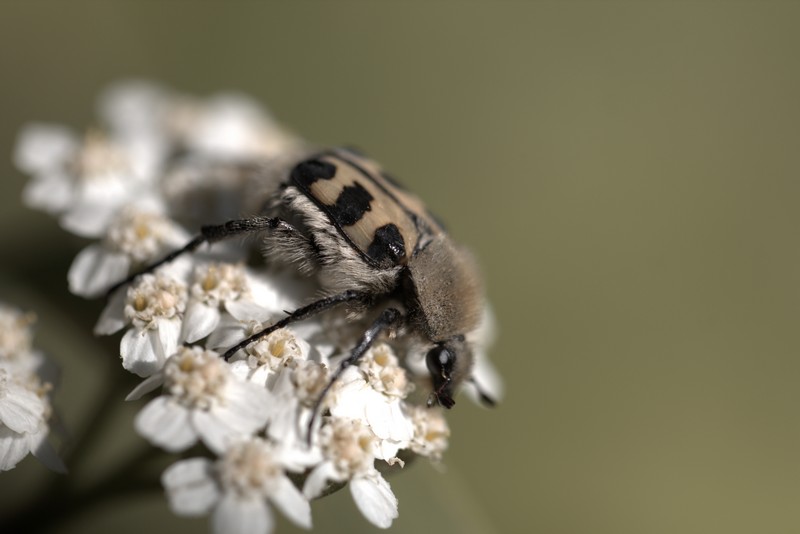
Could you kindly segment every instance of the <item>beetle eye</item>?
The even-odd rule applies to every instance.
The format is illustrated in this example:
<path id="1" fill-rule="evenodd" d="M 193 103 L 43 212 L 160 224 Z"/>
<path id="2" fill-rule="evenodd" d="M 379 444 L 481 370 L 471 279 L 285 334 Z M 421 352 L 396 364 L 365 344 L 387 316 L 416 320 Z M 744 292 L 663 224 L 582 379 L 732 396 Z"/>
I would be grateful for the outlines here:
<path id="1" fill-rule="evenodd" d="M 426 364 L 429 371 L 434 378 L 434 381 L 441 377 L 449 377 L 452 371 L 454 356 L 452 352 L 443 346 L 438 345 L 429 351 L 426 358 Z"/>
<path id="2" fill-rule="evenodd" d="M 436 403 L 440 404 L 446 408 L 451 408 L 455 403 L 452 397 L 452 373 L 456 357 L 454 352 L 441 345 L 438 345 L 429 351 L 426 357 L 426 364 L 432 378 L 434 390 L 427 404 L 431 406 Z"/>

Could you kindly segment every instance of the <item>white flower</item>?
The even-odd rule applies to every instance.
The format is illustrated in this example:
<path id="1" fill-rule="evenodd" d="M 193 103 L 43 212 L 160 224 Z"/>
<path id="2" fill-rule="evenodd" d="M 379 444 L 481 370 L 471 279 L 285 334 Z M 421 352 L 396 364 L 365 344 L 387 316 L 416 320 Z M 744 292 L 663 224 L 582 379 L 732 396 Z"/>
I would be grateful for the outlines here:
<path id="1" fill-rule="evenodd" d="M 186 289 L 183 284 L 163 274 L 159 273 L 155 275 L 144 275 L 138 284 L 129 288 L 124 312 L 126 317 L 135 326 L 123 336 L 120 348 L 124 368 L 144 376 L 161 367 L 165 359 L 177 349 L 178 337 L 180 331 L 182 314 L 185 308 L 186 296 Z"/>
<path id="2" fill-rule="evenodd" d="M 36 320 L 33 314 L 25 314 L 13 308 L 0 304 L 0 361 L 5 360 L 16 360 L 28 354 L 31 349 L 32 341 L 32 330 L 28 327 Z"/>
<path id="3" fill-rule="evenodd" d="M 440 461 L 444 452 L 447 448 L 450 431 L 441 409 L 437 407 L 431 408 L 420 406 L 412 406 L 408 408 L 414 427 L 414 435 L 409 447 L 413 452 L 430 458 L 435 461 Z"/>
<path id="4" fill-rule="evenodd" d="M 108 225 L 102 244 L 92 244 L 82 250 L 75 258 L 68 273 L 69 290 L 77 295 L 89 298 L 102 295 L 115 283 L 125 278 L 135 266 L 140 266 L 156 261 L 169 252 L 184 245 L 189 239 L 188 234 L 178 225 L 162 214 L 163 208 L 155 201 L 150 202 L 146 200 L 125 206 L 113 218 Z"/>
<path id="5" fill-rule="evenodd" d="M 176 112 L 183 111 L 181 115 L 175 114 L 173 124 L 188 149 L 192 152 L 227 160 L 268 158 L 277 156 L 293 147 L 297 142 L 295 138 L 287 134 L 258 104 L 248 97 L 238 94 L 220 94 L 204 101 L 183 100 L 183 108 L 176 106 Z"/>
<path id="6" fill-rule="evenodd" d="M 268 423 L 267 428 L 267 435 L 283 447 L 285 464 L 296 470 L 301 470 L 318 464 L 322 459 L 322 452 L 319 446 L 319 440 L 315 439 L 309 448 L 308 441 L 308 426 L 312 416 L 312 409 L 329 381 L 330 375 L 329 369 L 323 364 L 314 361 L 302 359 L 289 359 L 284 366 L 276 370 L 275 374 L 270 374 L 271 379 L 267 382 L 272 400 L 267 410 Z M 239 364 L 246 364 L 246 362 L 238 362 L 233 365 Z"/>
<path id="7" fill-rule="evenodd" d="M 375 346 L 360 360 L 358 366 L 365 380 L 373 390 L 390 398 L 404 398 L 412 388 L 406 377 L 405 370 L 400 367 L 398 359 L 389 345 L 383 343 Z"/>
<path id="8" fill-rule="evenodd" d="M 34 313 L 24 313 L 17 309 L 0 303 L 0 370 L 5 370 L 10 377 L 15 381 L 34 391 L 41 391 L 46 394 L 46 388 L 40 388 L 39 384 L 41 380 L 55 380 L 56 369 L 48 363 L 41 352 L 32 349 L 33 330 L 32 326 L 37 319 Z"/>
<path id="9" fill-rule="evenodd" d="M 289 376 L 293 387 L 294 395 L 302 406 L 309 407 L 313 407 L 328 384 L 330 380 L 330 369 L 324 364 L 313 361 L 299 361 Z"/>
<path id="10" fill-rule="evenodd" d="M 152 165 L 143 166 L 141 162 L 152 160 L 144 154 L 148 149 L 122 141 L 96 131 L 90 131 L 82 142 L 71 132 L 63 127 L 43 124 L 29 124 L 21 131 L 15 152 L 15 162 L 18 167 L 33 176 L 22 194 L 27 205 L 60 215 L 60 223 L 67 230 L 84 237 L 97 237 L 101 235 L 119 207 L 134 199 L 149 187 L 153 177 Z"/>
<path id="11" fill-rule="evenodd" d="M 128 80 L 115 83 L 108 87 L 100 96 L 98 106 L 98 111 L 104 122 L 116 136 L 128 139 L 152 139 L 158 141 L 160 146 L 167 146 L 169 134 L 169 114 L 174 102 L 174 96 L 164 88 L 143 80 Z"/>
<path id="12" fill-rule="evenodd" d="M 129 400 L 137 398 L 163 384 L 164 394 L 150 402 L 136 417 L 135 424 L 137 431 L 153 443 L 173 452 L 184 450 L 200 439 L 213 451 L 221 454 L 232 439 L 251 434 L 264 426 L 270 394 L 263 388 L 239 379 L 232 373 L 229 365 L 216 352 L 204 350 L 200 347 L 183 347 L 168 359 L 162 371 L 145 380 L 128 396 Z"/>
<path id="13" fill-rule="evenodd" d="M 30 452 L 52 470 L 63 473 L 67 469 L 47 440 L 50 428 L 48 422 L 52 412 L 48 395 L 53 385 L 41 378 L 49 369 L 43 355 L 31 349 L 32 335 L 32 325 L 35 320 L 35 315 L 0 304 L 0 471 L 10 470 Z"/>
<path id="14" fill-rule="evenodd" d="M 404 370 L 400 365 L 390 346 L 382 343 L 367 351 L 357 366 L 348 368 L 339 379 L 331 392 L 332 399 L 330 411 L 333 416 L 358 419 L 367 423 L 376 436 L 381 439 L 378 457 L 388 460 L 394 457 L 399 449 L 407 447 L 413 436 L 413 425 L 409 417 L 405 414 L 402 401 L 411 389 Z"/>
<path id="15" fill-rule="evenodd" d="M 160 116 L 166 108 L 166 100 L 154 86 L 133 85 L 118 86 L 107 92 L 101 105 L 107 127 L 102 130 L 90 130 L 83 139 L 68 129 L 58 125 L 31 123 L 22 128 L 15 150 L 14 158 L 17 168 L 33 176 L 23 192 L 23 198 L 28 205 L 60 216 L 61 225 L 69 231 L 85 237 L 100 237 L 122 206 L 138 200 L 141 196 L 153 194 L 156 180 L 163 168 L 169 149 L 166 137 L 160 124 Z"/>
<path id="16" fill-rule="evenodd" d="M 101 335 L 124 330 L 119 351 L 124 368 L 145 378 L 127 397 L 133 400 L 162 387 L 160 395 L 150 400 L 135 418 L 135 429 L 154 445 L 178 453 L 201 441 L 218 459 L 198 458 L 177 462 L 162 475 L 172 510 L 181 515 L 211 514 L 214 532 L 271 533 L 275 506 L 300 527 L 311 527 L 309 500 L 346 483 L 360 512 L 377 527 L 388 528 L 397 516 L 397 499 L 376 467 L 376 461 L 402 465 L 400 450 L 441 460 L 451 435 L 442 410 L 422 408 L 411 394 L 417 381 L 429 386 L 431 378 L 425 359 L 431 344 L 409 338 L 377 343 L 331 383 L 331 378 L 364 333 L 369 317 L 344 306 L 273 331 L 224 360 L 219 355 L 318 297 L 319 285 L 274 262 L 248 264 L 257 249 L 233 239 L 202 247 L 148 271 L 148 266 L 191 242 L 188 230 L 253 213 L 266 213 L 268 196 L 310 148 L 283 130 L 267 112 L 247 97 L 229 93 L 206 99 L 188 97 L 143 81 L 114 84 L 100 101 L 101 131 L 91 131 L 82 139 L 63 127 L 33 124 L 22 130 L 15 154 L 16 166 L 32 176 L 24 194 L 27 203 L 58 216 L 66 230 L 97 239 L 78 254 L 67 275 L 71 292 L 86 297 L 99 296 L 132 273 L 147 271 L 113 292 L 94 330 Z M 43 357 L 32 350 L 25 315 L 5 315 L 0 306 L 0 470 L 12 467 L 29 452 L 48 458 L 49 383 L 41 377 Z M 488 308 L 480 328 L 468 334 L 465 344 L 473 348 L 473 368 L 463 388 L 474 397 L 499 400 L 503 384 L 485 356 L 494 328 Z M 287 472 L 302 480 L 302 493 L 290 482 Z"/>
<path id="17" fill-rule="evenodd" d="M 285 462 L 295 470 L 301 470 L 320 462 L 321 454 L 317 446 L 308 447 L 308 425 L 312 415 L 312 408 L 328 383 L 330 374 L 326 365 L 307 359 L 311 351 L 310 344 L 294 335 L 293 330 L 283 328 L 270 334 L 239 353 L 239 360 L 232 362 L 231 366 L 234 373 L 241 378 L 266 388 L 270 393 L 271 401 L 265 413 L 268 421 L 267 435 L 283 446 Z M 260 325 L 254 325 L 252 334 L 262 329 Z"/>
<path id="18" fill-rule="evenodd" d="M 237 373 L 255 383 L 271 388 L 277 372 L 286 367 L 294 367 L 298 361 L 305 360 L 310 350 L 309 344 L 303 340 L 296 337 L 290 329 L 284 328 L 275 331 L 252 344 L 243 351 L 244 359 L 234 362 L 233 365 Z M 249 331 L 248 335 L 254 334 L 262 330 L 262 325 L 253 323 L 253 328 Z"/>
<path id="19" fill-rule="evenodd" d="M 482 318 L 478 328 L 471 332 L 467 339 L 473 347 L 474 360 L 471 375 L 471 380 L 464 385 L 464 390 L 473 401 L 479 404 L 483 404 L 486 402 L 480 397 L 484 396 L 493 402 L 502 402 L 504 391 L 504 386 L 502 378 L 488 357 L 489 349 L 494 342 L 497 330 L 495 317 L 491 307 L 487 305 L 484 309 Z"/>
<path id="20" fill-rule="evenodd" d="M 225 299 L 223 307 L 227 313 L 222 314 L 218 323 L 206 341 L 206 347 L 216 350 L 225 351 L 246 338 L 262 330 L 276 320 L 284 317 L 287 310 L 297 309 L 299 299 L 287 293 L 288 286 L 281 277 L 267 276 L 252 269 L 244 269 L 245 281 L 247 288 L 245 298 Z M 257 356 L 258 348 L 249 350 L 249 354 Z M 233 359 L 240 359 L 244 353 L 240 351 Z M 254 347 L 264 347 L 260 343 Z"/>
<path id="21" fill-rule="evenodd" d="M 50 388 L 50 384 L 42 384 L 36 376 L 24 376 L 14 375 L 4 368 L 0 368 L 0 471 L 12 469 L 29 453 L 33 454 L 52 470 L 63 473 L 66 469 L 63 463 L 47 441 L 49 430 L 48 422 L 51 412 L 49 402 L 46 396 Z"/>
<path id="22" fill-rule="evenodd" d="M 4 369 L 0 369 L 0 423 L 17 433 L 30 433 L 36 431 L 45 417 L 46 404 L 33 388 L 22 384 L 12 376 Z"/>
<path id="23" fill-rule="evenodd" d="M 267 500 L 277 508 L 296 525 L 307 529 L 311 528 L 311 515 L 309 503 L 286 476 L 282 465 L 279 451 L 267 441 L 258 438 L 232 444 L 220 459 L 214 462 L 204 458 L 196 458 L 178 462 L 166 470 L 162 477 L 162 482 L 166 489 L 171 508 L 176 514 L 193 516 L 206 514 L 213 509 L 213 531 L 217 533 L 266 534 L 273 531 L 274 522 Z"/>
<path id="24" fill-rule="evenodd" d="M 337 418 L 332 418 L 321 430 L 318 436 L 325 459 L 311 471 L 304 485 L 303 492 L 308 498 L 313 498 L 321 494 L 329 481 L 340 482 L 348 480 L 352 497 L 362 514 L 375 525 L 381 528 L 388 528 L 398 515 L 396 498 L 389 485 L 374 466 L 376 437 L 369 428 L 360 421 Z"/>
<path id="25" fill-rule="evenodd" d="M 69 129 L 58 125 L 32 123 L 23 127 L 18 138 L 14 154 L 14 161 L 19 170 L 34 175 L 23 192 L 23 199 L 29 206 L 44 210 L 53 214 L 60 214 L 68 208 L 75 195 L 73 183 L 69 173 L 71 162 L 78 150 L 78 139 Z"/>
<path id="26" fill-rule="evenodd" d="M 253 291 L 259 284 L 241 264 L 213 263 L 195 267 L 194 280 L 189 290 L 190 296 L 187 308 L 182 337 L 186 342 L 193 343 L 209 335 L 219 326 L 224 311 L 235 319 L 245 321 L 249 319 L 269 315 L 269 310 L 255 302 Z"/>
<path id="27" fill-rule="evenodd" d="M 95 329 L 96 334 L 112 334 L 130 323 L 133 327 L 124 334 L 120 346 L 120 353 L 124 368 L 140 376 L 149 376 L 161 369 L 167 357 L 177 350 L 182 318 L 187 298 L 187 290 L 184 284 L 172 278 L 160 270 L 155 274 L 145 274 L 125 291 L 119 290 L 113 295 L 101 316 Z"/>

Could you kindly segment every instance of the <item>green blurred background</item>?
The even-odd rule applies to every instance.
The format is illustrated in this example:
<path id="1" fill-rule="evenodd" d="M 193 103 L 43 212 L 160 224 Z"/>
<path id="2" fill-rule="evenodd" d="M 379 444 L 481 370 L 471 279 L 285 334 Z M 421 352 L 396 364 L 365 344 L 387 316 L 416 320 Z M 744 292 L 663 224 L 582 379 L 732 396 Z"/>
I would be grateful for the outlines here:
<path id="1" fill-rule="evenodd" d="M 49 120 L 83 128 L 94 120 L 94 98 L 105 85 L 121 78 L 146 77 L 201 96 L 229 88 L 252 94 L 293 130 L 321 144 L 353 143 L 372 154 L 420 195 L 481 258 L 501 329 L 493 358 L 506 380 L 506 401 L 492 412 L 461 401 L 450 417 L 453 435 L 444 476 L 420 461 L 391 482 L 401 502 L 394 532 L 691 533 L 800 533 L 800 413 L 798 316 L 800 300 L 800 4 L 757 2 L 588 2 L 538 3 L 415 2 L 53 2 L 4 0 L 0 5 L 0 165 L 0 298 L 39 312 L 38 344 L 63 366 L 63 383 L 55 401 L 68 425 L 78 436 L 98 403 L 110 405 L 115 421 L 83 455 L 70 483 L 85 488 L 129 449 L 143 445 L 130 426 L 138 405 L 121 405 L 130 385 L 115 357 L 117 340 L 95 340 L 89 330 L 102 305 L 67 295 L 65 274 L 71 258 L 86 243 L 61 231 L 54 220 L 19 205 L 24 178 L 9 162 L 16 133 L 27 120 Z M 206 521 L 173 517 L 158 491 L 111 501 L 58 524 L 58 532 L 190 532 L 207 530 Z M 6 513 L 49 485 L 53 477 L 31 459 L 0 477 L 0 513 Z M 345 491 L 312 506 L 317 532 L 372 532 Z M 283 520 L 278 531 L 293 531 Z"/>

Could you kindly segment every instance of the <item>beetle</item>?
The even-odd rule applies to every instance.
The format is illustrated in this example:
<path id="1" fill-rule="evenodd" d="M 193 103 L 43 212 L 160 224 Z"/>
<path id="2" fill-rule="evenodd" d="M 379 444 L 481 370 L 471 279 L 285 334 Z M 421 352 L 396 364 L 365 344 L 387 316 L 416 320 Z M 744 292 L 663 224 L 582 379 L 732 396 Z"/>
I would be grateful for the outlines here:
<path id="1" fill-rule="evenodd" d="M 426 364 L 433 384 L 427 404 L 453 408 L 456 388 L 471 377 L 473 353 L 467 338 L 479 325 L 485 307 L 481 277 L 472 254 L 453 241 L 438 220 L 432 216 L 418 197 L 401 187 L 376 162 L 351 149 L 333 149 L 320 152 L 296 164 L 287 177 L 270 195 L 261 214 L 216 225 L 203 226 L 199 234 L 186 245 L 139 272 L 114 285 L 109 294 L 147 272 L 203 245 L 247 234 L 264 232 L 264 259 L 294 264 L 301 271 L 316 277 L 323 291 L 322 298 L 289 313 L 285 317 L 227 350 L 223 356 L 226 360 L 255 341 L 287 325 L 342 305 L 358 310 L 374 310 L 377 314 L 347 358 L 342 361 L 318 399 L 313 411 L 315 416 L 327 392 L 347 367 L 357 363 L 379 335 L 387 331 L 417 338 L 427 347 Z M 478 391 L 485 404 L 495 404 L 487 394 Z"/>

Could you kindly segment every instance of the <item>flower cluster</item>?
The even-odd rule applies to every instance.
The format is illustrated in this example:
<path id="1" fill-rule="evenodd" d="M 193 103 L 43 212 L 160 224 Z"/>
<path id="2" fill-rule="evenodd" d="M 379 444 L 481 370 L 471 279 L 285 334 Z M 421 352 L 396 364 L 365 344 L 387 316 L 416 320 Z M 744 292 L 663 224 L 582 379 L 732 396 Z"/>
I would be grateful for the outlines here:
<path id="1" fill-rule="evenodd" d="M 215 459 L 200 457 L 177 461 L 161 477 L 173 512 L 183 515 L 212 514 L 216 532 L 271 532 L 273 506 L 300 527 L 311 528 L 310 501 L 347 483 L 358 508 L 371 523 L 386 529 L 397 515 L 397 501 L 379 466 L 403 465 L 405 458 L 420 454 L 438 462 L 447 446 L 449 430 L 440 409 L 423 407 L 426 394 L 414 395 L 415 383 L 427 376 L 423 358 L 412 347 L 386 340 L 377 342 L 356 365 L 348 367 L 324 397 L 320 397 L 338 366 L 349 354 L 362 332 L 345 313 L 330 313 L 274 331 L 224 360 L 221 355 L 239 342 L 279 320 L 314 296 L 314 282 L 254 259 L 253 248 L 239 243 L 219 243 L 181 256 L 113 291 L 94 329 L 100 336 L 122 332 L 120 351 L 122 367 L 144 379 L 128 397 L 129 401 L 152 395 L 134 421 L 137 432 L 156 446 L 177 454 L 201 442 Z M 81 138 L 59 126 L 36 124 L 22 130 L 15 156 L 18 168 L 32 176 L 23 196 L 29 205 L 55 214 L 65 230 L 95 240 L 77 255 L 68 274 L 70 291 L 85 298 L 102 296 L 119 281 L 187 244 L 202 224 L 219 223 L 262 208 L 266 195 L 309 148 L 274 122 L 259 106 L 239 94 L 196 99 L 141 82 L 116 85 L 100 99 L 100 127 Z M 485 369 L 476 379 L 485 391 L 497 391 L 497 381 L 480 348 L 490 338 L 488 330 L 480 332 L 476 369 Z"/>
<path id="2" fill-rule="evenodd" d="M 31 314 L 25 314 L 13 308 L 0 304 L 0 472 L 12 469 L 30 452 L 51 469 L 62 473 L 66 471 L 64 464 L 47 440 L 53 415 L 49 394 L 54 387 L 54 370 L 42 354 L 32 348 L 32 324 L 36 318 Z"/>

